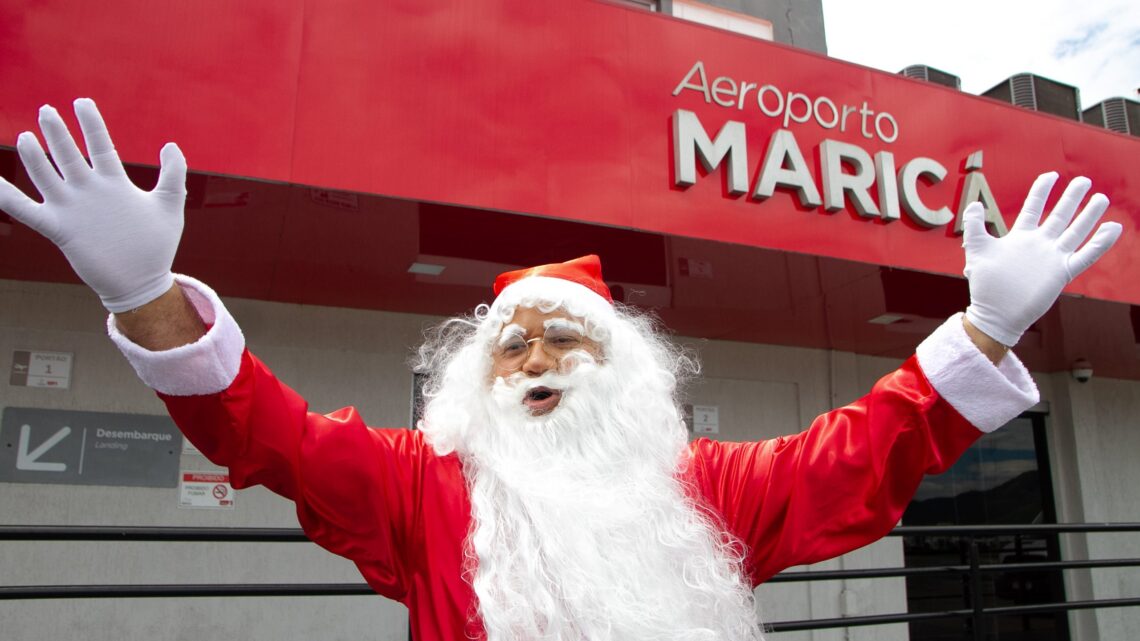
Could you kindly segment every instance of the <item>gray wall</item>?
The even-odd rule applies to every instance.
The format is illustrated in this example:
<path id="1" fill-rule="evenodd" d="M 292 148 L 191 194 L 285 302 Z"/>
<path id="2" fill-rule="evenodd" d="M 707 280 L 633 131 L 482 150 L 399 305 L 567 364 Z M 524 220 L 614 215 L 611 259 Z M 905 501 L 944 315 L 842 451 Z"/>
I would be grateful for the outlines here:
<path id="1" fill-rule="evenodd" d="M 163 599 L 47 601 L 0 601 L 0 637 L 7 641 L 43 641 L 49 639 L 88 639 L 95 641 L 240 638 L 249 640 L 336 639 L 404 640 L 408 636 L 404 606 L 378 597 L 319 598 Z M 406 345 L 416 343 L 422 318 L 232 300 L 227 302 L 248 333 L 250 345 L 323 412 L 352 403 L 378 425 L 407 425 L 411 382 L 404 366 Z M 360 583 L 355 566 L 310 544 L 224 544 L 50 543 L 0 543 L 0 583 L 5 585 L 307 582 Z M 164 414 L 163 404 L 135 378 L 133 371 L 105 336 L 104 313 L 97 299 L 82 287 L 0 281 L 0 353 L 7 369 L 14 349 L 73 352 L 75 358 L 69 391 L 9 386 L 6 373 L 0 387 L 0 406 Z M 239 491 L 233 511 L 179 509 L 177 489 L 0 483 L 0 521 L 7 525 L 92 525 L 226 527 L 297 527 L 291 504 L 261 488 Z M 182 470 L 217 470 L 199 454 L 182 454 Z"/>
<path id="2" fill-rule="evenodd" d="M 1136 428 L 1140 413 L 1140 393 L 1137 382 L 1097 378 L 1082 385 L 1066 373 L 1057 373 L 1040 380 L 1050 390 L 1051 408 L 1048 424 L 1059 522 L 1140 522 L 1140 473 L 1136 461 L 1140 448 L 1140 431 Z M 1066 589 L 1069 600 L 1133 598 L 1140 594 L 1140 572 L 1135 568 L 1105 569 L 1066 572 Z M 1140 627 L 1140 609 L 1134 607 L 1074 612 L 1069 617 L 1077 641 L 1109 641 L 1133 638 Z M 1069 559 L 1140 558 L 1140 538 L 1135 533 L 1109 534 L 1064 534 L 1061 539 L 1063 557 Z"/>

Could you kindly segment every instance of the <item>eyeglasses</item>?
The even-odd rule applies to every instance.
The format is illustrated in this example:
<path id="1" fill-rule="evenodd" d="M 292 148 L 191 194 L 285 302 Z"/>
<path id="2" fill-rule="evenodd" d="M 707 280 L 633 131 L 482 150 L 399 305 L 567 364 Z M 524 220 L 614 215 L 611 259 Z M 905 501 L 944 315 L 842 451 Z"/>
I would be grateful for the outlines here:
<path id="1" fill-rule="evenodd" d="M 556 361 L 560 361 L 568 354 L 583 347 L 590 342 L 577 328 L 556 324 L 547 327 L 542 337 L 538 337 L 527 340 L 517 332 L 509 331 L 500 336 L 492 349 L 492 354 L 498 367 L 511 371 L 521 368 L 529 356 L 531 343 L 538 342 L 545 353 Z"/>

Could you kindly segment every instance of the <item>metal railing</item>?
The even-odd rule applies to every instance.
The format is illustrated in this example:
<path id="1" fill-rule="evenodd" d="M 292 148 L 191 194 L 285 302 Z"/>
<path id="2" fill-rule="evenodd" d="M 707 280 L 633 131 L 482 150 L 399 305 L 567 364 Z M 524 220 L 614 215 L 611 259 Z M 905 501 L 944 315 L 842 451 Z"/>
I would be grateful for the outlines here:
<path id="1" fill-rule="evenodd" d="M 1140 532 L 1140 523 L 1083 523 L 1079 524 L 989 525 L 981 526 L 898 526 L 887 536 L 902 537 L 958 537 L 968 540 L 967 563 L 924 567 L 880 568 L 853 570 L 783 572 L 769 579 L 767 583 L 953 575 L 964 577 L 969 588 L 965 595 L 970 607 L 929 612 L 914 612 L 775 622 L 768 625 L 771 631 L 778 632 L 903 623 L 951 618 L 968 619 L 972 638 L 978 641 L 984 639 L 987 620 L 993 616 L 1054 613 L 1076 610 L 1135 606 L 1140 605 L 1140 597 L 1055 602 L 1008 606 L 985 606 L 981 578 L 987 574 L 1049 571 L 1059 572 L 1064 570 L 1140 566 L 1139 558 L 1120 558 L 1089 560 L 1018 562 L 994 564 L 982 564 L 979 539 L 1014 537 L 1035 537 L 1071 533 L 1107 533 Z"/>
<path id="2" fill-rule="evenodd" d="M 849 570 L 821 570 L 782 572 L 766 582 L 779 583 L 890 578 L 929 575 L 955 575 L 967 578 L 969 607 L 931 612 L 912 612 L 776 622 L 766 625 L 771 632 L 781 632 L 900 623 L 949 618 L 968 618 L 974 639 L 982 639 L 988 617 L 1063 612 L 1073 610 L 1140 606 L 1140 595 L 1127 598 L 1072 601 L 994 607 L 983 604 L 982 575 L 997 573 L 1032 572 L 1140 566 L 1140 559 L 1132 558 L 982 564 L 978 540 L 1002 537 L 1033 537 L 1071 533 L 1115 533 L 1140 532 L 1140 523 L 896 527 L 888 536 L 919 537 L 961 537 L 968 540 L 968 563 L 927 567 L 902 567 Z M 293 596 L 367 595 L 374 592 L 364 583 L 275 583 L 265 584 L 97 585 L 0 586 L 0 600 L 29 599 L 136 598 L 144 597 Z M 0 541 L 207 542 L 273 543 L 308 542 L 300 529 L 269 528 L 98 527 L 68 526 L 0 526 Z"/>

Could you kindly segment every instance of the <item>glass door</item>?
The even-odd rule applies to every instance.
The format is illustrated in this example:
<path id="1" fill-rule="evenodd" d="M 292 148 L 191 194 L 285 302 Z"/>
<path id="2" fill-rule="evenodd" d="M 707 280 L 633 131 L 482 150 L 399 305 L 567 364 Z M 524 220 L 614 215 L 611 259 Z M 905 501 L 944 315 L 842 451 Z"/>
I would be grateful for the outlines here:
<path id="1" fill-rule="evenodd" d="M 904 515 L 902 524 L 916 526 L 1056 523 L 1043 414 L 1027 413 L 996 431 L 984 436 L 945 474 L 926 478 Z M 1021 571 L 982 575 L 982 599 L 987 608 L 1065 601 L 1062 578 L 1059 572 Z M 916 613 L 970 608 L 969 581 L 965 575 L 949 574 L 907 578 L 908 611 Z M 989 617 L 983 638 L 992 641 L 1069 641 L 1067 617 L 1063 612 L 1045 614 Z M 1060 560 L 1057 537 L 1020 535 L 978 539 L 982 565 Z M 969 538 L 955 536 L 904 537 L 905 563 L 912 567 L 968 564 Z M 948 641 L 974 638 L 967 619 L 951 618 L 910 623 L 910 638 L 926 641 Z"/>

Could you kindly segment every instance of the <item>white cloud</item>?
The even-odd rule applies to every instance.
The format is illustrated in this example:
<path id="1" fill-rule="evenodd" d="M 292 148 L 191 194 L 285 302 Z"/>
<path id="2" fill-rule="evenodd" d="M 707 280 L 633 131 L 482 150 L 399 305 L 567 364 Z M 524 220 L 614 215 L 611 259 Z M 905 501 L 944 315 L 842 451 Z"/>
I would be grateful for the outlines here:
<path id="1" fill-rule="evenodd" d="M 1054 58 L 1058 60 L 1081 55 L 1090 50 L 1094 50 L 1098 45 L 1098 38 L 1108 27 L 1108 23 L 1102 22 L 1089 27 L 1083 34 L 1061 40 L 1054 49 Z"/>

